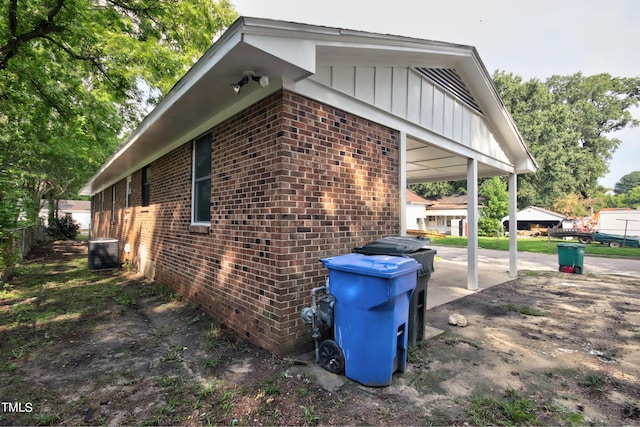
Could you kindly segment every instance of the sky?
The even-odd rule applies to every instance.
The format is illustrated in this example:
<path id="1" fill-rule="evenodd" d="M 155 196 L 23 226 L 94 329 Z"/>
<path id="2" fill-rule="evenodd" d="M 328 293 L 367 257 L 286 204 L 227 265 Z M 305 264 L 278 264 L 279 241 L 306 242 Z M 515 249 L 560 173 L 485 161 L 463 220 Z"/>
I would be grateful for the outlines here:
<path id="1" fill-rule="evenodd" d="M 617 77 L 640 77 L 640 1 L 636 0 L 314 0 L 231 0 L 240 16 L 272 19 L 434 40 L 475 46 L 489 73 L 499 70 L 519 75 L 526 80 L 534 78 L 544 80 L 553 75 L 569 75 L 579 72 L 588 75 L 607 73 Z M 610 173 L 600 180 L 601 185 L 612 188 L 621 177 L 640 168 L 640 127 L 621 131 L 609 136 L 620 139 L 622 143 L 609 163 Z M 634 117 L 640 120 L 640 110 L 634 110 Z"/>

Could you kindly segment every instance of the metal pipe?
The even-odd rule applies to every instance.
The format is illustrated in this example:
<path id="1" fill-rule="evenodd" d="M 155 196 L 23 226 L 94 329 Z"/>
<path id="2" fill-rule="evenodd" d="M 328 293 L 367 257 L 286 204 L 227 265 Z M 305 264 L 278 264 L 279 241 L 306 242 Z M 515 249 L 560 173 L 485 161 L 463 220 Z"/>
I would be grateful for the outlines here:
<path id="1" fill-rule="evenodd" d="M 317 307 L 316 298 L 316 294 L 321 291 L 328 291 L 326 286 L 321 287 L 317 287 L 312 289 L 311 293 L 312 297 L 312 308 L 313 314 L 312 319 L 313 335 L 315 346 L 315 354 L 316 362 L 318 363 L 320 362 L 319 347 L 319 342 L 320 334 L 318 322 Z"/>

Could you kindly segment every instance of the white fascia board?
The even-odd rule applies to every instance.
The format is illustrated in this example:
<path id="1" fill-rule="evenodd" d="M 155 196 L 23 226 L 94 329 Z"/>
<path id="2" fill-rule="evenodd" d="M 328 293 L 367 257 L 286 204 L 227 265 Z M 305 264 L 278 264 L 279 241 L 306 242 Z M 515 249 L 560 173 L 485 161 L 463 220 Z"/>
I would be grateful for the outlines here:
<path id="1" fill-rule="evenodd" d="M 366 42 L 374 46 L 392 45 L 397 46 L 406 46 L 413 45 L 424 50 L 426 44 L 431 49 L 447 51 L 457 48 L 471 48 L 470 46 L 403 36 L 368 32 L 341 28 L 291 22 L 258 18 L 243 17 L 244 25 L 243 34 L 256 34 L 313 40 L 319 45 L 326 45 L 333 41 L 341 44 L 348 43 L 356 45 L 361 45 Z"/>
<path id="2" fill-rule="evenodd" d="M 244 18 L 243 41 L 312 73 L 316 73 L 316 62 L 334 64 L 361 59 L 378 63 L 387 63 L 397 66 L 404 63 L 408 66 L 432 66 L 434 60 L 441 58 L 446 64 L 453 64 L 458 58 L 468 57 L 474 48 L 469 46 L 393 35 L 389 35 L 287 22 L 248 18 Z"/>
<path id="3" fill-rule="evenodd" d="M 315 41 L 302 37 L 293 37 L 289 30 L 285 33 L 262 27 L 258 27 L 258 31 L 252 27 L 246 27 L 243 33 L 243 42 L 249 45 L 253 46 L 301 69 L 307 72 L 302 77 L 315 73 L 316 67 L 316 45 Z"/>
<path id="4" fill-rule="evenodd" d="M 502 142 L 507 145 L 502 147 L 515 161 L 519 173 L 531 173 L 537 171 L 537 165 L 514 121 L 499 95 L 491 77 L 479 56 L 475 47 L 471 55 L 460 62 L 457 69 L 465 81 L 469 82 L 468 87 L 474 97 L 489 120 L 489 125 Z"/>

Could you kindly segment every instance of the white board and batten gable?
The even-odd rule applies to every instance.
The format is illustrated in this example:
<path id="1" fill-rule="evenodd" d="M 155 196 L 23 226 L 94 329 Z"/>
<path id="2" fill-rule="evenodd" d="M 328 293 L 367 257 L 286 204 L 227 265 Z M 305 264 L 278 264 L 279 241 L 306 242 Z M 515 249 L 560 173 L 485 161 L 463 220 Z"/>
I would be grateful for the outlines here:
<path id="1" fill-rule="evenodd" d="M 308 78 L 289 85 L 290 89 L 402 131 L 407 133 L 406 151 L 407 183 L 460 179 L 466 179 L 468 157 L 479 160 L 478 177 L 533 172 L 536 165 L 513 121 L 499 98 L 491 78 L 473 47 L 425 40 L 336 29 L 324 29 L 332 35 L 315 41 L 316 58 L 315 71 Z"/>

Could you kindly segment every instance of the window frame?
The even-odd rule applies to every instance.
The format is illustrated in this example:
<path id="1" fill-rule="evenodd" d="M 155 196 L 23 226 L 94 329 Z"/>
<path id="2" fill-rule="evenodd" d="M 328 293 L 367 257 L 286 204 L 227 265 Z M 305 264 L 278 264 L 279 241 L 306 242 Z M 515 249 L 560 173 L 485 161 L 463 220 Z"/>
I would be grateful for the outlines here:
<path id="1" fill-rule="evenodd" d="M 129 208 L 131 207 L 131 203 L 132 183 L 132 179 L 131 175 L 129 175 L 126 180 L 126 195 L 125 208 Z"/>
<path id="2" fill-rule="evenodd" d="M 212 139 L 212 135 L 210 132 L 194 139 L 192 146 L 192 193 L 191 216 L 191 225 L 205 225 L 209 226 L 211 222 L 211 212 L 210 197 L 209 200 L 209 213 L 208 218 L 202 219 L 197 217 L 199 205 L 197 195 L 199 194 L 198 190 L 200 185 L 207 181 L 209 189 L 208 193 L 211 194 L 211 178 L 212 174 L 211 159 L 211 152 L 213 143 Z M 197 176 L 196 169 L 198 165 L 196 158 L 197 149 L 199 143 L 207 143 L 209 148 L 209 163 L 208 174 Z"/>
<path id="3" fill-rule="evenodd" d="M 116 186 L 114 183 L 112 186 L 112 196 L 111 215 L 111 221 L 115 223 L 116 221 Z"/>
<path id="4" fill-rule="evenodd" d="M 151 181 L 151 176 L 150 165 L 147 165 L 141 168 L 142 175 L 141 180 L 141 200 L 142 198 L 141 207 L 147 207 L 150 205 Z"/>

